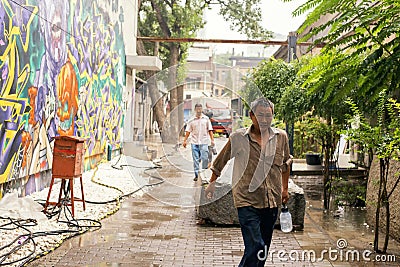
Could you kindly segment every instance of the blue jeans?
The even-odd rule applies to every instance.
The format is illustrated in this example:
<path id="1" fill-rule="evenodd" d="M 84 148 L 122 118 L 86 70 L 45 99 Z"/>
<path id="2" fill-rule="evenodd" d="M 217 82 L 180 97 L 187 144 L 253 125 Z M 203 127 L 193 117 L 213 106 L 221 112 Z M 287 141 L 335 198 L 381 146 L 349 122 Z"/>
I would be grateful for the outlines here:
<path id="1" fill-rule="evenodd" d="M 207 169 L 208 165 L 208 153 L 209 153 L 207 144 L 201 144 L 199 145 L 193 144 L 191 145 L 193 162 L 194 167 L 195 177 L 198 177 L 199 171 L 199 166 L 201 160 L 202 165 L 202 169 Z"/>
<path id="2" fill-rule="evenodd" d="M 271 243 L 274 226 L 277 219 L 278 208 L 266 208 L 260 209 L 249 206 L 238 208 L 238 215 L 245 247 L 244 255 L 238 267 L 255 267 L 264 266 L 268 253 L 269 248 Z"/>

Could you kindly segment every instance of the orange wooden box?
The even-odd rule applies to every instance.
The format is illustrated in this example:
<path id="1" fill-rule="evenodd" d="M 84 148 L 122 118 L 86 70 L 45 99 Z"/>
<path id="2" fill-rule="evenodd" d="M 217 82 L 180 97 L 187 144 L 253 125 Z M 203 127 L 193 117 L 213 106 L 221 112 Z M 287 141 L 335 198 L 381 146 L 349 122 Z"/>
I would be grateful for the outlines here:
<path id="1" fill-rule="evenodd" d="M 81 176 L 83 171 L 83 161 L 84 143 L 84 139 L 72 136 L 56 136 L 55 139 L 54 149 L 53 156 L 53 162 L 52 173 L 53 177 L 58 177 L 63 178 Z"/>

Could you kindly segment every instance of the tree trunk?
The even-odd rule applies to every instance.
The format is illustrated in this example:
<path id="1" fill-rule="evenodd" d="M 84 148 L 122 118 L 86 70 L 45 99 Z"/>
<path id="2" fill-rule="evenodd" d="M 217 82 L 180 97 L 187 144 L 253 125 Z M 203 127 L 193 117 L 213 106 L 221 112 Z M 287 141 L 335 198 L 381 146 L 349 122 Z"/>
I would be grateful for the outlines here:
<path id="1" fill-rule="evenodd" d="M 385 169 L 386 171 L 384 175 L 383 184 L 383 193 L 382 197 L 385 208 L 386 214 L 386 218 L 385 237 L 383 249 L 383 253 L 386 253 L 388 245 L 390 230 L 390 208 L 389 197 L 387 191 L 387 179 L 388 181 L 390 159 L 386 158 L 385 159 Z"/>
<path id="2" fill-rule="evenodd" d="M 178 93 L 178 115 L 179 121 L 178 125 L 179 129 L 179 135 L 182 136 L 184 132 L 184 127 L 183 129 L 184 123 L 184 105 L 183 88 L 183 84 L 181 84 L 177 87 Z"/>
<path id="3" fill-rule="evenodd" d="M 178 64 L 179 50 L 177 44 L 173 43 L 171 43 L 170 48 L 170 65 L 168 73 L 168 84 L 171 94 L 170 105 L 171 103 L 171 111 L 177 107 L 178 105 L 178 97 L 177 76 L 177 70 Z"/>
<path id="4" fill-rule="evenodd" d="M 330 191 L 331 185 L 330 168 L 330 164 L 332 157 L 328 140 L 330 139 L 326 135 L 325 140 L 322 141 L 323 152 L 325 160 L 323 172 L 324 194 L 324 209 L 329 210 L 330 206 Z"/>
<path id="5" fill-rule="evenodd" d="M 153 76 L 157 73 L 154 71 L 144 71 L 145 77 L 148 83 L 148 88 L 150 96 L 152 101 L 152 105 L 154 113 L 155 119 L 157 122 L 160 132 L 163 128 L 163 127 L 165 119 L 163 98 L 158 89 L 155 76 Z M 146 51 L 142 40 L 137 40 L 137 49 L 138 55 L 142 55 L 147 56 L 148 54 Z M 140 34 L 138 31 L 138 36 L 140 36 Z"/>
<path id="6" fill-rule="evenodd" d="M 330 197 L 328 193 L 329 191 L 329 179 L 330 181 L 329 174 L 329 167 L 330 155 L 328 147 L 324 145 L 323 148 L 323 152 L 325 160 L 323 172 L 323 176 L 324 192 L 324 209 L 329 210 L 329 207 Z"/>
<path id="7" fill-rule="evenodd" d="M 374 250 L 375 252 L 379 252 L 379 230 L 380 212 L 382 196 L 382 189 L 383 177 L 385 166 L 384 168 L 384 163 L 383 159 L 380 159 L 380 177 L 378 195 L 377 204 L 375 216 L 375 225 L 374 229 L 375 233 L 374 240 Z"/>
<path id="8" fill-rule="evenodd" d="M 164 95 L 161 94 L 158 88 L 157 83 L 157 82 L 154 76 L 152 78 L 148 79 L 148 88 L 149 92 L 152 102 L 152 106 L 154 114 L 156 120 L 158 125 L 159 131 L 162 131 L 166 117 L 164 113 Z"/>
<path id="9" fill-rule="evenodd" d="M 167 88 L 170 93 L 170 109 L 169 118 L 168 129 L 165 128 L 163 132 L 163 141 L 170 143 L 177 143 L 179 139 L 178 137 L 179 129 L 179 115 L 178 104 L 179 106 L 178 95 L 179 88 L 177 85 L 177 72 L 179 52 L 179 46 L 175 43 L 170 43 L 170 66 L 168 70 L 168 83 Z"/>
<path id="10" fill-rule="evenodd" d="M 330 204 L 332 184 L 333 178 L 336 174 L 330 174 L 330 162 L 333 162 L 334 146 L 334 135 L 335 135 L 332 129 L 333 129 L 333 122 L 329 113 L 326 117 L 327 119 L 327 123 L 329 126 L 331 130 L 326 133 L 325 137 L 322 142 L 322 145 L 324 153 L 325 160 L 324 169 L 324 208 L 328 210 L 330 209 Z"/>
<path id="11" fill-rule="evenodd" d="M 386 253 L 388 245 L 389 240 L 390 228 L 390 210 L 389 201 L 387 197 L 387 193 L 385 189 L 384 190 L 384 197 L 383 201 L 385 201 L 384 206 L 385 204 L 386 216 L 386 220 L 385 237 L 383 249 L 383 253 Z"/>

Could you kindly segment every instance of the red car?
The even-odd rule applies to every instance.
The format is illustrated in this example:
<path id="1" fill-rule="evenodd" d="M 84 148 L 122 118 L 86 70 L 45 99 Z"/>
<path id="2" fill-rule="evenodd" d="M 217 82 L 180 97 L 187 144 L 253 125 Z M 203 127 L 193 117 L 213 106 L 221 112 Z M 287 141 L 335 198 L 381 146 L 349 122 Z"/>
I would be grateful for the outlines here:
<path id="1" fill-rule="evenodd" d="M 204 113 L 210 118 L 214 133 L 224 134 L 227 138 L 232 132 L 232 117 L 231 110 L 229 109 L 211 109 Z"/>

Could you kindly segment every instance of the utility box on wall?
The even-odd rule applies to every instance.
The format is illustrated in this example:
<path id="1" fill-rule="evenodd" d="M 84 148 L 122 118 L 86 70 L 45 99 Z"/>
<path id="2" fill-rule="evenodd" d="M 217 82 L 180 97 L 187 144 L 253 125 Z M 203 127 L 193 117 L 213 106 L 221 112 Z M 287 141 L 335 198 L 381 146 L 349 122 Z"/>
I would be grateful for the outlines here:
<path id="1" fill-rule="evenodd" d="M 83 161 L 84 143 L 84 139 L 72 136 L 56 136 L 55 139 L 53 158 L 53 164 L 52 171 L 53 177 L 72 177 L 81 176 L 83 172 Z"/>

